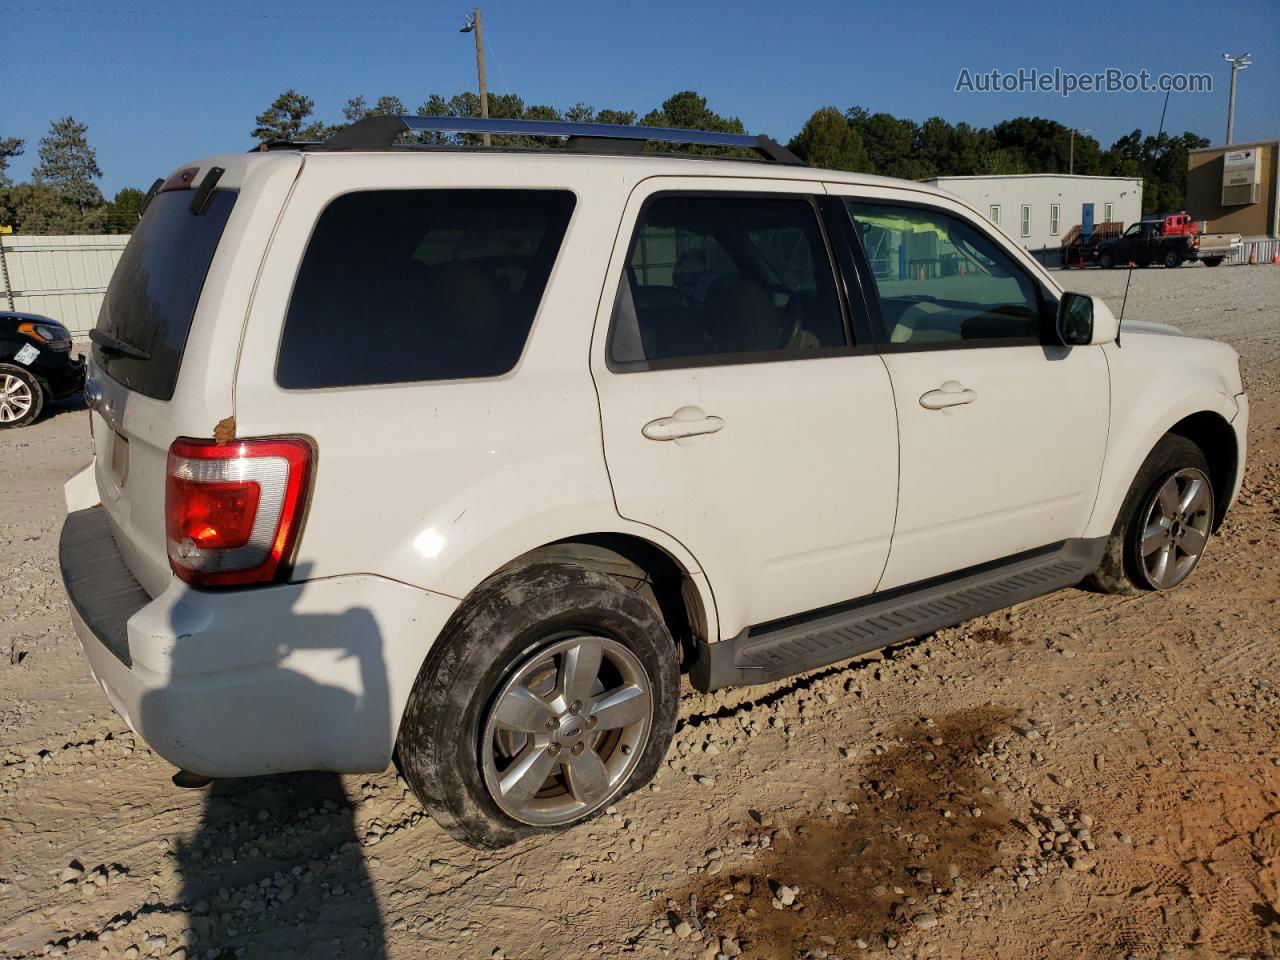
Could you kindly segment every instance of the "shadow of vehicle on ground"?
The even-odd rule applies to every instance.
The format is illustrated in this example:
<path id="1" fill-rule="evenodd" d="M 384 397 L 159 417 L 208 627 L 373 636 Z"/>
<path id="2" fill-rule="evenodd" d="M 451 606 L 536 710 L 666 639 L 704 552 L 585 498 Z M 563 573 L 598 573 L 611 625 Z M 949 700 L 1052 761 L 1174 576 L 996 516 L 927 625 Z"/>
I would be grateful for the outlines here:
<path id="1" fill-rule="evenodd" d="M 337 772 L 309 772 L 213 781 L 197 832 L 190 840 L 178 840 L 173 854 L 182 880 L 180 900 L 188 916 L 187 947 L 191 958 L 356 958 L 378 960 L 386 956 L 383 924 L 355 826 L 355 809 Z M 369 610 L 355 608 L 333 613 L 317 612 L 307 590 L 267 588 L 244 594 L 250 606 L 243 622 L 214 629 L 252 633 L 237 649 L 249 651 L 261 666 L 217 672 L 217 690 L 198 693 L 226 728 L 226 742 L 208 745 L 233 765 L 241 744 L 274 739 L 299 756 L 338 757 L 362 738 L 389 739 L 388 683 L 378 624 Z M 217 653 L 208 648 L 222 637 L 199 633 L 200 606 L 185 611 L 180 602 L 171 613 L 173 683 L 180 684 L 216 668 Z M 186 736 L 210 738 L 199 708 L 162 691 L 142 703 L 142 713 L 179 743 Z M 272 730 L 259 725 L 256 706 L 268 696 L 289 707 L 270 713 Z M 318 660 L 331 684 L 322 684 L 297 668 L 304 661 L 314 674 Z M 295 577 L 305 582 L 307 570 L 299 568 Z"/>

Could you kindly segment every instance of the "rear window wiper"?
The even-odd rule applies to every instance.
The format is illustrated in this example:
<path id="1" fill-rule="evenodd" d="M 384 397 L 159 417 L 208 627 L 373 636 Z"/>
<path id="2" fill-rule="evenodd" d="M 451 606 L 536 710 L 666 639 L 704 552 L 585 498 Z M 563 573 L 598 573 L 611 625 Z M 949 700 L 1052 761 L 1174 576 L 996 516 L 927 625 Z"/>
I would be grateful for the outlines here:
<path id="1" fill-rule="evenodd" d="M 105 351 L 115 353 L 135 359 L 145 361 L 150 360 L 152 356 L 149 352 L 97 329 L 89 331 L 89 339 Z"/>

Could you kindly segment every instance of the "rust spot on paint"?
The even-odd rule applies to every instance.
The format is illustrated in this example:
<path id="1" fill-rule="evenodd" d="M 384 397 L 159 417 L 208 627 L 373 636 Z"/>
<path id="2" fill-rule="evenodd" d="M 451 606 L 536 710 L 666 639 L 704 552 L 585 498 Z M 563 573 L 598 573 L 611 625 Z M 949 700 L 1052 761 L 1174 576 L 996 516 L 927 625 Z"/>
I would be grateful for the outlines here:
<path id="1" fill-rule="evenodd" d="M 216 443 L 223 444 L 232 442 L 235 438 L 236 426 L 234 417 L 227 417 L 220 421 L 213 429 L 213 438 Z"/>

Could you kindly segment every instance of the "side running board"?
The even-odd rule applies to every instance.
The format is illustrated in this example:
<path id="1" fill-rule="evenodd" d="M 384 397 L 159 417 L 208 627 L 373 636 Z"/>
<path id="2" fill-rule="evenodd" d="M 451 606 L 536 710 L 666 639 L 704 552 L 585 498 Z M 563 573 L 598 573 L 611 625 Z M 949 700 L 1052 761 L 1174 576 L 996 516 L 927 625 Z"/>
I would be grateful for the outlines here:
<path id="1" fill-rule="evenodd" d="M 748 628 L 736 637 L 713 644 L 702 643 L 689 673 L 694 688 L 706 692 L 729 686 L 768 682 L 845 660 L 894 643 L 923 635 L 1079 582 L 1098 567 L 1105 548 L 1106 538 L 1071 540 L 943 577 L 877 594 L 796 617 Z"/>

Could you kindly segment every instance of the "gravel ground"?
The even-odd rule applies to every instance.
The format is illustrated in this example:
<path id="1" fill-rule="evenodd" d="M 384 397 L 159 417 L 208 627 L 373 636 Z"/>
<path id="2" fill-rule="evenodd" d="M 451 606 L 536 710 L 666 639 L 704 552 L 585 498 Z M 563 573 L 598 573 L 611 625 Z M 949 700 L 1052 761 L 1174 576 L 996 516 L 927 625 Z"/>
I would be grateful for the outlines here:
<path id="1" fill-rule="evenodd" d="M 173 789 L 168 766 L 129 733 L 86 673 L 56 575 L 61 483 L 89 455 L 84 412 L 68 404 L 32 428 L 0 434 L 0 839 L 0 956 L 276 958 L 723 957 L 1156 958 L 1275 957 L 1280 946 L 1280 575 L 1280 269 L 1273 266 L 1134 270 L 1125 317 L 1165 321 L 1234 343 L 1244 356 L 1252 397 L 1251 452 L 1244 493 L 1191 583 L 1171 594 L 1123 599 L 1070 590 L 788 682 L 703 696 L 686 691 L 675 748 L 655 783 L 573 832 L 488 853 L 461 848 L 422 814 L 393 771 L 366 778 L 311 774 L 216 784 L 203 792 Z M 1118 309 L 1127 273 L 1063 273 L 1066 287 L 1101 294 Z"/>

